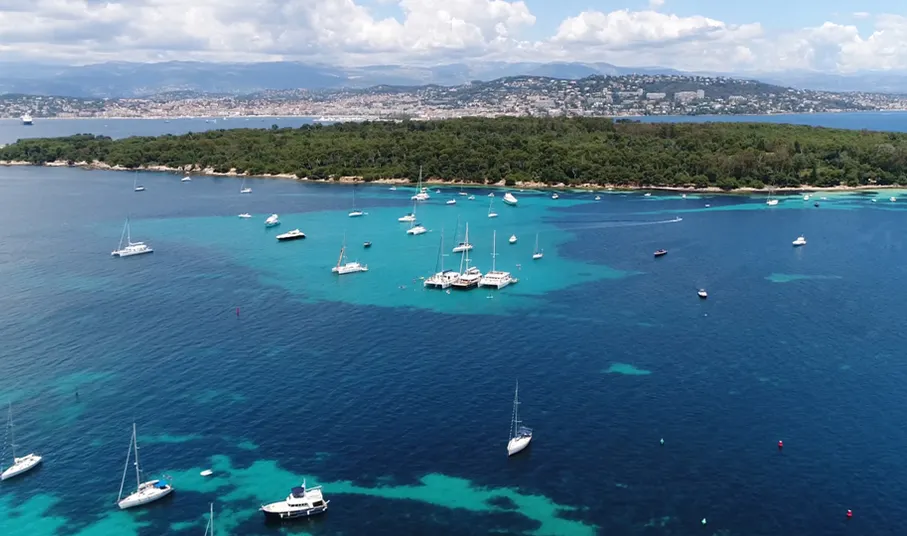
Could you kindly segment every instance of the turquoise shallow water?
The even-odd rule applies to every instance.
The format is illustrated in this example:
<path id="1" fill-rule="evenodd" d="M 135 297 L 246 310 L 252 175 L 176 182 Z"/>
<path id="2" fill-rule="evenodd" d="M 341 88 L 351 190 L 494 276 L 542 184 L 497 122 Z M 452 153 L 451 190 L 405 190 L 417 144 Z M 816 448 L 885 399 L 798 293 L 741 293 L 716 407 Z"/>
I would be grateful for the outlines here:
<path id="1" fill-rule="evenodd" d="M 708 517 L 708 534 L 894 534 L 903 518 L 900 473 L 905 369 L 899 356 L 907 248 L 900 229 L 907 204 L 886 202 L 889 192 L 828 194 L 818 209 L 794 195 L 769 208 L 761 197 L 664 195 L 563 193 L 557 202 L 542 193 L 518 192 L 520 207 L 496 206 L 499 217 L 489 221 L 487 190 L 477 189 L 471 202 L 448 189 L 417 210 L 429 233 L 412 238 L 395 219 L 409 210 L 411 191 L 366 185 L 357 189 L 357 203 L 369 216 L 349 219 L 353 187 L 253 180 L 253 194 L 240 196 L 236 180 L 200 178 L 184 184 L 173 174 L 145 174 L 146 193 L 134 194 L 130 175 L 66 169 L 0 168 L 0 273 L 2 277 L 0 396 L 15 403 L 19 444 L 47 456 L 45 466 L 24 478 L 0 485 L 1 534 L 201 534 L 209 501 L 214 501 L 224 534 L 702 534 L 701 517 Z M 435 271 L 441 229 L 452 248 L 458 220 L 469 223 L 475 263 L 489 269 L 492 231 L 498 229 L 498 266 L 513 271 L 520 283 L 497 292 L 442 293 L 423 290 L 419 278 Z M 145 510 L 118 512 L 114 506 L 132 421 L 138 422 L 143 465 L 149 475 L 170 474 L 177 490 L 172 498 Z M 256 510 L 261 502 L 279 500 L 302 479 L 324 486 L 332 508 L 324 517 L 282 528 L 265 525 Z M 537 436 L 525 454 L 508 460 L 504 453 L 513 383 L 519 377 L 524 417 Z M 126 214 L 133 216 L 133 237 L 151 242 L 156 252 L 143 258 L 110 259 Z M 345 236 L 351 258 L 369 263 L 370 272 L 336 278 L 330 272 Z M 297 227 L 309 235 L 305 241 L 278 244 L 273 235 Z M 274 211 L 282 216 L 280 230 L 264 230 L 263 218 Z M 536 232 L 546 257 L 531 260 Z M 799 233 L 809 238 L 803 249 L 790 246 Z M 655 260 L 651 252 L 663 246 L 669 255 Z M 848 507 L 856 513 L 849 525 L 842 516 Z M 700 287 L 708 288 L 709 300 L 696 298 Z"/>

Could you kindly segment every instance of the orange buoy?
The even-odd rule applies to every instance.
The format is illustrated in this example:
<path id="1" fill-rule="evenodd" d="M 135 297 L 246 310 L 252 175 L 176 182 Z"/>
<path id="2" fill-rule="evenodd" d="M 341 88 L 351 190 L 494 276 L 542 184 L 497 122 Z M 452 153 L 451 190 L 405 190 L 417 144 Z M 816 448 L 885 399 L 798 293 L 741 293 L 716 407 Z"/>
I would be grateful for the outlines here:
<path id="1" fill-rule="evenodd" d="M 848 509 L 846 515 L 847 519 L 851 519 L 853 516 L 852 510 Z"/>

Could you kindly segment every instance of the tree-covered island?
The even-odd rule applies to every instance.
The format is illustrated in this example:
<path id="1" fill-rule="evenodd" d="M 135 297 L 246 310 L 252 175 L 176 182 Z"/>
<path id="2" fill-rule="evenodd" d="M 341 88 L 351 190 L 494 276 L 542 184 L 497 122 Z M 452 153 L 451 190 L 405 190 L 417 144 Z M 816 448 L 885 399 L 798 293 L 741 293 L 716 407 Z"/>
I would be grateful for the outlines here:
<path id="1" fill-rule="evenodd" d="M 396 178 L 415 180 L 422 165 L 425 177 L 433 180 L 516 184 L 646 186 L 744 188 L 813 186 L 818 187 L 907 184 L 907 134 L 860 131 L 760 123 L 645 123 L 597 118 L 466 118 L 437 121 L 372 122 L 306 126 L 295 129 L 240 129 L 115 140 L 86 134 L 59 138 L 23 139 L 0 149 L 0 161 L 42 164 L 67 161 L 70 165 L 109 165 L 131 169 L 148 168 L 256 175 L 289 175 L 317 180 L 354 176 L 366 181 Z"/>

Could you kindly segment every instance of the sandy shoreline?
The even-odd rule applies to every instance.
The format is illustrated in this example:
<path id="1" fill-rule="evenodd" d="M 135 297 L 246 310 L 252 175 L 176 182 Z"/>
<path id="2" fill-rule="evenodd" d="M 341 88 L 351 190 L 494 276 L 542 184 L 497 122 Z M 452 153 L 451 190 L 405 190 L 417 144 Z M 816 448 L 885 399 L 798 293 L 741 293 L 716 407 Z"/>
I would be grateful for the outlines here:
<path id="1" fill-rule="evenodd" d="M 451 179 L 447 180 L 429 178 L 423 180 L 423 184 L 433 186 L 467 186 L 543 190 L 586 190 L 593 191 L 614 190 L 635 191 L 642 190 L 687 193 L 738 194 L 769 193 L 769 189 L 742 188 L 731 190 L 723 190 L 717 187 L 700 188 L 619 184 L 598 184 L 586 183 L 575 185 L 563 183 L 552 184 L 529 181 L 517 181 L 513 186 L 507 186 L 504 180 L 480 182 Z M 198 176 L 227 177 L 266 179 L 278 179 L 337 184 L 372 184 L 411 185 L 408 178 L 385 178 L 368 181 L 359 176 L 346 176 L 321 179 L 300 178 L 293 174 L 270 174 L 252 175 L 231 170 L 227 172 L 218 172 L 211 168 L 187 170 L 165 166 L 144 166 L 137 169 L 132 169 L 121 166 L 113 166 L 100 162 L 77 162 L 71 165 L 64 161 L 43 163 L 42 167 L 74 167 L 87 170 L 160 172 Z M 802 185 L 798 187 L 775 187 L 774 191 L 779 193 L 832 191 L 855 191 L 906 188 L 898 185 L 864 185 L 853 187 L 842 185 L 830 187 L 819 187 L 808 185 Z M 37 166 L 27 161 L 0 161 L 0 166 Z"/>

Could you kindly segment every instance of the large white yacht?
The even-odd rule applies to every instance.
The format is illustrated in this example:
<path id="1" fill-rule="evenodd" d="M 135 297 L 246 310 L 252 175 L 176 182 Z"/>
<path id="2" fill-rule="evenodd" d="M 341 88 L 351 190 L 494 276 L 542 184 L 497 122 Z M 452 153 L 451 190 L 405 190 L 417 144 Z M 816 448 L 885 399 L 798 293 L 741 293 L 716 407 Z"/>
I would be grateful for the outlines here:
<path id="1" fill-rule="evenodd" d="M 284 520 L 307 517 L 323 513 L 327 510 L 329 501 L 324 499 L 320 485 L 306 490 L 305 482 L 299 487 L 293 487 L 285 500 L 261 506 L 260 510 L 265 515 L 266 519 Z"/>
<path id="2" fill-rule="evenodd" d="M 508 205 L 515 206 L 519 203 L 517 199 L 512 193 L 508 192 L 504 195 L 503 200 L 503 202 Z"/>
<path id="3" fill-rule="evenodd" d="M 795 247 L 802 246 L 806 244 L 807 242 L 804 236 L 799 236 L 799 237 L 791 243 Z"/>
<path id="4" fill-rule="evenodd" d="M 477 287 L 482 276 L 481 271 L 475 267 L 470 267 L 469 250 L 462 251 L 460 270 L 455 281 L 450 284 L 452 288 L 462 290 L 469 290 Z M 468 223 L 467 225 L 464 239 L 468 244 Z"/>
<path id="5" fill-rule="evenodd" d="M 302 239 L 306 239 L 306 235 L 297 228 L 286 233 L 281 234 L 276 236 L 277 241 L 290 241 Z"/>
<path id="6" fill-rule="evenodd" d="M 0 480 L 6 480 L 22 474 L 38 466 L 44 460 L 41 456 L 34 453 L 30 453 L 21 457 L 16 457 L 16 447 L 11 407 L 11 402 L 9 402 L 8 425 L 9 438 L 13 463 L 9 466 L 5 468 L 0 467 L 3 471 L 0 474 Z"/>
<path id="7" fill-rule="evenodd" d="M 492 270 L 488 272 L 479 280 L 478 285 L 481 287 L 490 287 L 500 289 L 505 287 L 512 283 L 516 283 L 518 280 L 512 277 L 511 272 L 499 271 L 496 270 L 496 230 L 493 235 L 493 254 L 492 252 L 493 261 Z"/>
<path id="8" fill-rule="evenodd" d="M 117 500 L 117 504 L 120 509 L 126 509 L 150 503 L 158 500 L 170 494 L 174 489 L 167 480 L 159 479 L 141 482 L 142 472 L 139 461 L 137 442 L 136 426 L 134 422 L 132 437 L 122 478 L 120 491 Z M 137 486 L 136 491 L 125 497 L 122 496 L 125 480 L 130 464 L 130 458 L 133 452 L 135 453 L 135 460 L 133 464 L 135 468 L 136 474 Z"/>
<path id="9" fill-rule="evenodd" d="M 21 118 L 21 120 L 22 124 L 28 126 L 33 125 L 33 119 L 31 115 L 27 113 L 25 113 Z"/>
<path id="10" fill-rule="evenodd" d="M 280 223 L 280 222 L 278 214 L 272 214 L 272 215 L 268 217 L 265 221 L 265 227 L 273 227 L 281 224 Z"/>
<path id="11" fill-rule="evenodd" d="M 115 257 L 126 257 L 150 253 L 154 252 L 152 248 L 143 242 L 131 242 L 131 233 L 129 219 L 127 218 L 119 244 L 116 250 L 112 251 L 111 255 Z"/>

